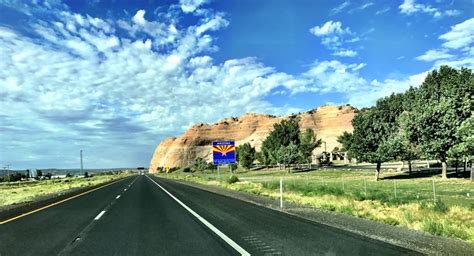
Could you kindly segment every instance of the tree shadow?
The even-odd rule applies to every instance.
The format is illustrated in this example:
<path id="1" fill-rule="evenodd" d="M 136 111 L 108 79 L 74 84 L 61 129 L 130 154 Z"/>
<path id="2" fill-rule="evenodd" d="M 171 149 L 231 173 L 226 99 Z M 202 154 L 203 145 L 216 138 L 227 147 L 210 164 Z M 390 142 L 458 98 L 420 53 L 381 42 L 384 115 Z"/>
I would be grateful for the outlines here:
<path id="1" fill-rule="evenodd" d="M 440 167 L 439 169 L 423 169 L 419 171 L 414 171 L 410 175 L 408 171 L 407 171 L 403 173 L 389 176 L 381 178 L 383 180 L 402 180 L 407 179 L 426 178 L 438 176 L 440 176 L 442 172 Z M 469 178 L 470 176 L 470 172 L 468 171 L 465 172 L 461 169 L 459 169 L 457 173 L 455 170 L 449 170 L 447 173 L 447 177 L 450 178 Z"/>

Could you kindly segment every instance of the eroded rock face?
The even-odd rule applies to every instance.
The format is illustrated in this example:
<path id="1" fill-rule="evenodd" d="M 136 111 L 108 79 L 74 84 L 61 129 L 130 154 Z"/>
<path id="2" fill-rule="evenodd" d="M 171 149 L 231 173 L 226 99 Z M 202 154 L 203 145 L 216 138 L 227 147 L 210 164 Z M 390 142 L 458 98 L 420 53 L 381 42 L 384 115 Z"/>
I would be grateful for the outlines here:
<path id="1" fill-rule="evenodd" d="M 202 157 L 208 161 L 212 160 L 211 149 L 212 141 L 219 140 L 235 140 L 237 146 L 248 142 L 259 151 L 263 141 L 273 128 L 274 124 L 290 117 L 288 116 L 282 116 L 278 117 L 267 115 L 249 113 L 237 118 L 226 118 L 214 124 L 197 124 L 187 130 L 183 135 L 163 140 L 157 147 L 150 162 L 149 171 L 155 173 L 158 167 L 183 167 L 191 165 L 196 157 Z M 341 146 L 337 141 L 337 137 L 345 131 L 352 132 L 352 126 L 351 122 L 357 110 L 350 106 L 323 106 L 314 110 L 298 115 L 300 118 L 300 126 L 302 130 L 309 128 L 313 129 L 318 137 L 326 142 L 326 146 L 328 151 Z M 324 143 L 321 147 L 316 149 L 314 153 L 318 153 L 324 150 Z"/>

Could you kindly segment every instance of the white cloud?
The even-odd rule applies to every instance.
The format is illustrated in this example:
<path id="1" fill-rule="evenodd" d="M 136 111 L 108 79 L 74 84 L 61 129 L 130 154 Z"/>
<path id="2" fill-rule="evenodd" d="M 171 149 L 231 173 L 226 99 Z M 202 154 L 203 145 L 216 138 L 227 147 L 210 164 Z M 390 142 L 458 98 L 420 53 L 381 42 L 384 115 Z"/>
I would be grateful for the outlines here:
<path id="1" fill-rule="evenodd" d="M 362 89 L 367 83 L 367 81 L 358 75 L 357 71 L 365 66 L 365 63 L 353 64 L 345 64 L 335 60 L 329 61 L 315 62 L 308 71 L 303 74 L 302 76 L 309 81 L 302 90 L 318 92 L 338 92 L 350 94 L 352 92 Z"/>
<path id="2" fill-rule="evenodd" d="M 147 21 L 145 20 L 144 16 L 146 12 L 143 10 L 138 10 L 136 14 L 133 16 L 132 20 L 137 24 L 141 25 L 145 25 Z"/>
<path id="3" fill-rule="evenodd" d="M 417 60 L 428 61 L 428 62 L 441 59 L 446 59 L 454 57 L 445 50 L 428 50 L 428 51 L 424 53 L 424 54 L 417 57 L 416 58 Z"/>
<path id="4" fill-rule="evenodd" d="M 283 86 L 291 90 L 298 90 L 306 80 L 278 72 L 253 58 L 233 59 L 216 64 L 206 53 L 216 49 L 210 36 L 206 32 L 222 28 L 229 23 L 220 15 L 211 13 L 198 19 L 196 24 L 180 29 L 173 25 L 174 17 L 168 20 L 152 21 L 144 19 L 144 12 L 139 12 L 128 20 L 121 20 L 116 22 L 65 12 L 54 14 L 57 26 L 51 26 L 48 22 L 38 21 L 32 25 L 39 38 L 33 39 L 4 27 L 0 27 L 0 90 L 2 97 L 0 108 L 1 140 L 8 142 L 0 150 L 1 159 L 15 159 L 15 153 L 43 156 L 35 163 L 58 161 L 64 166 L 76 166 L 76 153 L 80 147 L 94 154 L 88 156 L 88 160 L 102 166 L 109 164 L 114 166 L 133 163 L 129 156 L 121 156 L 130 144 L 141 149 L 139 159 L 147 158 L 155 143 L 167 136 L 180 134 L 190 123 L 216 121 L 224 116 L 237 116 L 246 112 L 257 112 L 284 114 L 298 109 L 274 106 L 264 98 L 276 87 Z M 159 46 L 161 41 L 171 36 L 175 38 L 167 43 L 166 50 L 160 50 Z M 118 159 L 116 163 L 106 162 L 109 157 Z M 45 147 L 51 148 L 47 154 L 41 154 Z M 124 30 L 129 33 L 116 33 L 115 30 Z M 94 149 L 87 149 L 88 145 L 94 145 Z M 102 22 L 103 28 L 95 27 Z M 14 147 L 15 151 L 7 150 Z"/>
<path id="5" fill-rule="evenodd" d="M 404 0 L 404 1 L 400 6 L 399 4 L 400 13 L 408 15 L 410 15 L 421 12 L 421 13 L 425 13 L 433 15 L 433 17 L 438 18 L 444 16 L 456 16 L 460 14 L 461 13 L 457 10 L 447 10 L 443 12 L 443 11 L 428 4 L 419 4 L 414 1 L 416 0 Z"/>
<path id="6" fill-rule="evenodd" d="M 405 79 L 396 80 L 394 79 L 387 79 L 381 82 L 374 80 L 364 86 L 359 90 L 352 92 L 349 96 L 348 104 L 351 104 L 362 107 L 372 106 L 379 98 L 383 97 L 388 96 L 393 93 L 400 93 L 405 91 L 411 87 L 411 86 L 416 87 L 420 85 L 424 80 L 428 72 L 423 72 L 418 74 L 412 75 Z"/>
<path id="7" fill-rule="evenodd" d="M 208 0 L 180 0 L 180 5 L 183 12 L 188 13 L 194 12 L 196 10 L 202 5 L 207 3 L 210 1 Z"/>
<path id="8" fill-rule="evenodd" d="M 343 47 L 344 43 L 353 43 L 357 42 L 361 39 L 353 34 L 348 27 L 343 28 L 341 21 L 334 21 L 330 20 L 325 23 L 321 26 L 315 26 L 309 30 L 314 35 L 321 38 L 321 43 L 329 49 L 334 51 L 333 54 L 334 56 L 349 57 L 353 57 L 357 55 L 356 51 L 349 49 L 344 49 Z"/>
<path id="9" fill-rule="evenodd" d="M 443 46 L 448 48 L 457 49 L 465 47 L 471 45 L 474 41 L 474 17 L 464 21 L 451 27 L 451 30 L 448 32 L 439 36 L 438 38 L 446 41 Z"/>
<path id="10" fill-rule="evenodd" d="M 389 11 L 390 9 L 390 7 L 386 7 L 377 11 L 376 12 L 375 14 L 378 15 L 380 15 Z"/>
<path id="11" fill-rule="evenodd" d="M 472 46 L 474 42 L 474 18 L 471 18 L 455 25 L 451 27 L 450 31 L 439 36 L 438 38 L 444 41 L 440 49 L 432 49 L 417 57 L 416 59 L 430 62 L 434 61 L 433 68 L 437 68 L 442 65 L 447 65 L 459 68 L 461 67 L 474 68 L 474 47 Z"/>
<path id="12" fill-rule="evenodd" d="M 352 13 L 358 11 L 362 11 L 368 8 L 369 7 L 374 5 L 374 3 L 372 2 L 368 2 L 358 7 L 352 9 L 347 13 Z"/>
<path id="13" fill-rule="evenodd" d="M 460 11 L 456 10 L 446 10 L 445 13 L 446 16 L 456 16 L 460 15 Z"/>
<path id="14" fill-rule="evenodd" d="M 334 55 L 344 57 L 355 57 L 357 54 L 357 52 L 352 50 L 339 50 L 332 54 Z"/>
<path id="15" fill-rule="evenodd" d="M 345 1 L 336 7 L 332 9 L 331 8 L 330 14 L 334 15 L 335 14 L 339 13 L 350 5 L 350 1 Z"/>
<path id="16" fill-rule="evenodd" d="M 418 86 L 416 78 L 378 82 L 369 82 L 359 74 L 367 63 L 345 63 L 335 60 L 315 62 L 304 73 L 291 75 L 265 65 L 254 58 L 230 59 L 217 63 L 208 55 L 217 49 L 209 32 L 224 28 L 229 23 L 222 15 L 211 11 L 203 16 L 196 16 L 194 24 L 183 27 L 176 24 L 180 17 L 172 16 L 181 14 L 153 15 L 161 19 L 145 18 L 145 12 L 140 11 L 117 22 L 65 11 L 51 13 L 56 23 L 40 20 L 32 21 L 31 33 L 37 33 L 34 39 L 0 25 L 0 94 L 2 98 L 0 105 L 0 141 L 5 142 L 0 149 L 1 159 L 18 159 L 19 151 L 38 160 L 24 163 L 25 167 L 33 167 L 42 162 L 59 162 L 66 167 L 77 167 L 77 151 L 85 149 L 87 162 L 99 165 L 89 167 L 128 165 L 142 158 L 145 165 L 156 143 L 165 137 L 179 134 L 193 122 L 213 122 L 225 116 L 238 116 L 246 112 L 281 114 L 300 111 L 290 106 L 276 107 L 265 99 L 269 95 L 284 92 L 293 95 L 300 92 L 336 92 L 342 94 L 340 102 L 346 101 L 359 107 L 372 105 L 378 97 L 405 89 L 410 85 Z M 332 41 L 334 53 L 346 51 L 343 55 L 353 55 L 355 51 L 342 47 L 355 36 L 338 21 L 322 24 L 317 30 L 322 40 Z M 138 148 L 134 156 L 129 152 L 129 147 Z M 473 52 L 466 48 L 465 52 Z"/>
<path id="17" fill-rule="evenodd" d="M 330 20 L 321 26 L 316 26 L 310 29 L 310 32 L 316 36 L 321 37 L 321 36 L 336 35 L 340 35 L 345 34 L 350 32 L 349 28 L 342 28 L 342 23 L 338 21 L 334 21 Z"/>
<path id="18" fill-rule="evenodd" d="M 196 34 L 199 35 L 200 35 L 208 31 L 213 31 L 218 30 L 224 27 L 228 26 L 229 22 L 227 20 L 226 21 L 222 15 L 217 15 L 207 20 L 202 24 L 196 28 Z"/>

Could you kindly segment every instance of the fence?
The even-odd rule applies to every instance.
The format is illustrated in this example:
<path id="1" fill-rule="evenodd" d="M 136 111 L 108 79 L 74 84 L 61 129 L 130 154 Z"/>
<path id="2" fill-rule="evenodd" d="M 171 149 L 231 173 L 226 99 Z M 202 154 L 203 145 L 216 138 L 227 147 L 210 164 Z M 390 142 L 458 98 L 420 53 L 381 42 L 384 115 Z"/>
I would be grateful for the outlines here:
<path id="1" fill-rule="evenodd" d="M 340 178 L 314 177 L 289 177 L 287 176 L 283 178 L 273 177 L 267 177 L 259 179 L 251 179 L 252 182 L 262 184 L 264 188 L 274 190 L 279 192 L 281 178 L 281 189 L 284 193 L 288 191 L 297 192 L 307 195 L 322 195 L 326 194 L 343 195 L 351 196 L 361 200 L 365 199 L 374 200 L 379 200 L 383 202 L 402 203 L 413 202 L 430 201 L 435 203 L 441 201 L 448 205 L 459 205 L 471 208 L 474 206 L 473 190 L 474 184 L 464 182 L 463 184 L 453 181 L 435 181 L 434 179 L 412 180 L 384 180 L 376 181 L 367 178 L 351 179 Z"/>

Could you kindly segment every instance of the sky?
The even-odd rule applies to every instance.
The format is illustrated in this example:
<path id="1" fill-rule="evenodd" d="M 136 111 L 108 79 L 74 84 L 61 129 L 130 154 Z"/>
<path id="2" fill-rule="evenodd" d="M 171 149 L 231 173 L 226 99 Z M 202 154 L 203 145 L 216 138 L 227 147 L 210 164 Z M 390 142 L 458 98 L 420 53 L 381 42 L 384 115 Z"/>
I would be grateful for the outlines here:
<path id="1" fill-rule="evenodd" d="M 72 1 L 50 0 L 22 1 L 0 0 L 0 167 L 9 164 L 11 169 L 42 168 L 80 168 L 79 151 L 84 150 L 84 168 L 97 168 L 147 166 L 157 144 L 165 138 L 179 135 L 192 125 L 199 122 L 212 123 L 226 117 L 252 112 L 280 115 L 306 111 L 323 105 L 350 104 L 358 108 L 373 106 L 378 98 L 404 91 L 411 86 L 419 86 L 428 72 L 444 64 L 456 67 L 474 68 L 474 3 L 470 0 L 432 1 L 402 0 L 398 1 L 228 0 L 125 1 L 114 0 Z"/>

